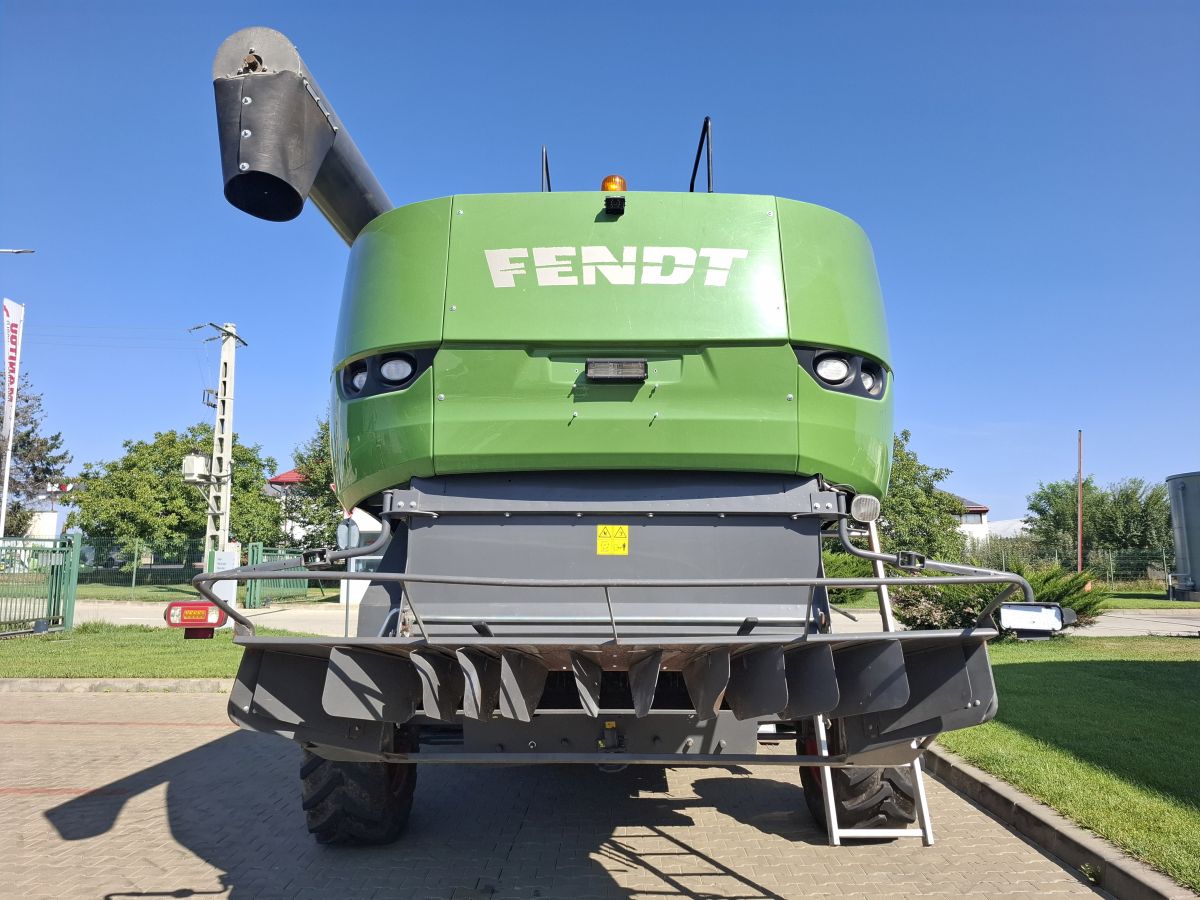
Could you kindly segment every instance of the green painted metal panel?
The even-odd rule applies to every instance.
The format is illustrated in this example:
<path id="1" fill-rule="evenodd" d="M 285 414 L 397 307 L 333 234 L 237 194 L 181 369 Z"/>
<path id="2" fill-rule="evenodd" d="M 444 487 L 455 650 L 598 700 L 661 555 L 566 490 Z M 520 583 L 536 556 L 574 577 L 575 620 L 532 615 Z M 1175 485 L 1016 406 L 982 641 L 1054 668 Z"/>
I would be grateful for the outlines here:
<path id="1" fill-rule="evenodd" d="M 456 196 L 452 218 L 444 336 L 447 342 L 512 343 L 543 346 L 568 343 L 645 345 L 655 343 L 782 341 L 787 333 L 774 198 L 757 196 L 675 193 L 628 193 L 624 215 L 605 215 L 602 192 Z"/>
<path id="2" fill-rule="evenodd" d="M 407 205 L 378 217 L 360 233 L 351 250 L 334 348 L 334 367 L 387 348 L 433 346 L 441 341 L 451 197 Z"/>
<path id="3" fill-rule="evenodd" d="M 435 361 L 436 391 L 446 399 L 436 402 L 435 459 L 438 474 L 486 471 L 601 469 L 689 469 L 795 472 L 797 453 L 796 408 L 794 400 L 799 368 L 788 344 L 770 346 L 714 346 L 658 350 L 610 344 L 577 348 L 444 345 Z M 641 356 L 648 361 L 648 378 L 645 384 L 588 384 L 584 372 L 587 356 Z"/>
<path id="4" fill-rule="evenodd" d="M 805 474 L 820 474 L 833 483 L 850 484 L 860 491 L 882 497 L 886 490 L 891 467 L 893 400 L 891 378 L 882 399 L 869 399 L 830 391 L 820 387 L 809 374 L 800 368 L 797 396 L 799 443 L 798 471 Z"/>
<path id="5" fill-rule="evenodd" d="M 346 402 L 335 388 L 332 438 L 339 497 L 348 506 L 420 474 L 529 470 L 670 468 L 815 473 L 881 494 L 890 468 L 892 397 L 878 401 L 823 390 L 797 364 L 787 342 L 841 348 L 889 362 L 883 310 L 869 244 L 858 225 L 828 209 L 771 197 L 631 192 L 621 217 L 603 212 L 604 193 L 459 196 L 400 208 L 379 218 L 355 241 L 334 355 L 338 364 L 393 348 L 442 345 L 432 367 L 409 389 Z M 653 371 L 646 385 L 589 385 L 581 374 L 587 356 L 645 356 Z"/>
<path id="6" fill-rule="evenodd" d="M 66 550 L 62 572 L 58 599 L 62 617 L 62 623 L 64 630 L 73 628 L 82 541 L 81 536 L 73 535 L 66 538 Z"/>
<path id="7" fill-rule="evenodd" d="M 342 400 L 335 386 L 332 404 L 331 433 L 335 482 L 339 499 L 345 508 L 351 508 L 379 491 L 406 483 L 413 476 L 433 475 L 433 368 L 423 372 L 409 388 L 348 402 Z"/>
<path id="8" fill-rule="evenodd" d="M 885 315 L 871 247 L 863 230 L 850 219 L 823 207 L 779 198 L 777 205 L 789 320 L 788 333 L 793 343 L 854 350 L 890 365 Z"/>

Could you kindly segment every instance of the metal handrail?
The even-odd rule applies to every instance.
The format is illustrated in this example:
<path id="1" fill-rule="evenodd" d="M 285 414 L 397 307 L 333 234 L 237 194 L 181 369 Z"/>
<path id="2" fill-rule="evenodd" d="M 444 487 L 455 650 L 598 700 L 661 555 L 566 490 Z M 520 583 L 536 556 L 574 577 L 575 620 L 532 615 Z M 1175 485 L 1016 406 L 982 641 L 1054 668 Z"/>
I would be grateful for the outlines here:
<path id="1" fill-rule="evenodd" d="M 602 578 L 544 579 L 442 575 L 414 573 L 310 571 L 298 572 L 261 571 L 256 566 L 197 575 L 192 582 L 202 596 L 226 612 L 230 619 L 254 633 L 254 623 L 213 593 L 210 585 L 223 580 L 262 580 L 272 578 L 289 578 L 325 581 L 368 581 L 406 584 L 432 584 L 485 587 L 622 589 L 627 588 L 816 587 L 831 589 L 872 589 L 880 586 L 1009 583 L 1016 587 L 1029 585 L 1019 576 L 1008 573 L 982 575 L 838 578 L 815 577 L 711 579 L 656 579 Z M 681 617 L 679 624 L 686 624 L 688 620 Z M 415 609 L 410 593 L 409 604 Z"/>
<path id="2" fill-rule="evenodd" d="M 197 575 L 191 582 L 203 597 L 218 606 L 233 621 L 252 636 L 255 632 L 254 622 L 216 595 L 210 587 L 218 581 L 251 581 L 277 579 L 332 581 L 363 581 L 401 584 L 423 638 L 429 637 L 408 585 L 413 584 L 434 584 L 479 587 L 535 588 L 602 588 L 614 639 L 619 642 L 618 620 L 608 591 L 623 588 L 822 587 L 828 589 L 878 589 L 893 586 L 941 586 L 959 584 L 1006 584 L 1010 586 L 990 602 L 977 619 L 974 628 L 986 627 L 995 611 L 1020 587 L 1026 602 L 1037 602 L 1031 586 L 1023 577 L 1010 573 L 921 559 L 922 567 L 948 573 L 941 576 L 877 576 L 856 578 L 803 577 L 712 579 L 699 578 L 671 579 L 628 578 L 524 578 L 442 575 L 399 572 L 295 571 L 295 567 L 304 565 L 304 557 Z M 381 530 L 373 542 L 365 547 L 314 553 L 326 564 L 382 553 L 392 538 L 392 519 L 406 515 L 407 511 L 393 510 L 387 496 L 380 518 Z M 888 554 L 859 549 L 851 541 L 844 497 L 838 496 L 838 536 L 847 551 L 855 556 L 897 567 L 905 566 L 905 554 Z M 806 630 L 813 610 L 810 603 L 803 623 Z M 682 618 L 670 622 L 686 626 L 690 620 Z M 527 624 L 541 618 L 534 615 Z"/>
<path id="3" fill-rule="evenodd" d="M 1026 579 L 1017 574 L 921 558 L 921 568 L 947 573 L 947 576 L 930 579 L 916 577 L 903 578 L 898 581 L 881 580 L 878 584 L 890 586 L 898 583 L 902 585 L 991 584 L 1007 583 L 1011 586 L 1003 591 L 987 604 L 976 620 L 975 627 L 984 627 L 999 607 L 1010 599 L 1019 587 L 1026 603 L 1037 603 L 1036 597 L 1032 587 Z M 846 551 L 858 557 L 896 567 L 904 568 L 904 554 L 879 553 L 857 547 L 850 540 L 847 515 L 843 514 L 838 521 L 838 535 Z M 844 498 L 839 496 L 839 508 L 844 504 Z"/>

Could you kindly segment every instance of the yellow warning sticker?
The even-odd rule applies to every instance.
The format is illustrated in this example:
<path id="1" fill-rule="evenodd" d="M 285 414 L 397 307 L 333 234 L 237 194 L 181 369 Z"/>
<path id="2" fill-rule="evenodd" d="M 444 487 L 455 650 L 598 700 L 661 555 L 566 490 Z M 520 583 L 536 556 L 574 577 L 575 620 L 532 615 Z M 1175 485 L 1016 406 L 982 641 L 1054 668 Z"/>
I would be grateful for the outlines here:
<path id="1" fill-rule="evenodd" d="M 629 555 L 629 525 L 597 525 L 597 555 Z"/>

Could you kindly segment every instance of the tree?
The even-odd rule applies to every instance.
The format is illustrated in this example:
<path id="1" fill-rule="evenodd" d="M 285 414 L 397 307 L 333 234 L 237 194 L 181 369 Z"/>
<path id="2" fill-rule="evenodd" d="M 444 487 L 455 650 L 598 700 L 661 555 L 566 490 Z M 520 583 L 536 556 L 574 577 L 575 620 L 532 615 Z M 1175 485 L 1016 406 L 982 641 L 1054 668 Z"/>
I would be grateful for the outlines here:
<path id="1" fill-rule="evenodd" d="M 1030 515 L 1024 520 L 1036 542 L 1046 548 L 1058 550 L 1065 558 L 1074 559 L 1076 546 L 1078 490 L 1075 478 L 1039 484 L 1037 489 L 1026 498 Z M 1100 490 L 1090 476 L 1083 481 L 1083 512 L 1084 516 L 1085 554 L 1093 547 L 1098 508 L 1098 497 Z"/>
<path id="2" fill-rule="evenodd" d="M 1151 485 L 1139 478 L 1127 478 L 1100 489 L 1090 476 L 1083 481 L 1083 528 L 1085 556 L 1094 550 L 1140 549 L 1155 550 L 1171 546 L 1170 510 L 1165 484 Z M 1073 557 L 1075 551 L 1077 528 L 1077 485 L 1075 478 L 1040 484 L 1027 498 L 1030 515 L 1025 520 L 1034 538 L 1045 547 L 1053 547 Z"/>
<path id="3" fill-rule="evenodd" d="M 336 528 L 344 518 L 344 512 L 331 487 L 334 482 L 328 417 L 317 421 L 315 433 L 293 453 L 294 468 L 303 476 L 303 480 L 288 487 L 286 499 L 287 518 L 302 529 L 304 543 L 309 545 L 332 546 L 336 539 Z"/>
<path id="4" fill-rule="evenodd" d="M 1171 526 L 1169 497 L 1165 483 L 1151 485 L 1139 478 L 1126 478 L 1112 484 L 1101 494 L 1097 522 L 1099 528 L 1098 545 L 1099 549 L 1135 549 L 1148 550 L 1170 547 L 1173 540 Z"/>
<path id="5" fill-rule="evenodd" d="M 958 529 L 958 517 L 963 511 L 960 501 L 937 486 L 952 473 L 949 469 L 931 467 L 922 463 L 910 446 L 911 432 L 904 430 L 894 436 L 892 469 L 888 492 L 883 500 L 879 524 L 882 544 L 888 551 L 913 550 L 931 558 L 955 561 L 960 560 L 965 544 L 965 537 Z"/>
<path id="6" fill-rule="evenodd" d="M 28 375 L 22 374 L 19 385 L 12 447 L 13 451 L 10 481 L 10 501 L 4 536 L 22 536 L 27 532 L 32 522 L 36 498 L 45 492 L 47 482 L 62 481 L 73 456 L 63 448 L 64 441 L 60 431 L 47 435 L 42 433 L 45 418 L 42 395 L 36 392 Z"/>
<path id="7" fill-rule="evenodd" d="M 184 431 L 157 432 L 151 441 L 131 440 L 123 443 L 125 454 L 118 460 L 85 464 L 77 482 L 73 499 L 76 509 L 67 520 L 69 526 L 78 526 L 90 536 L 110 536 L 127 543 L 135 539 L 163 548 L 180 549 L 185 542 L 204 537 L 206 527 L 205 496 L 196 486 L 183 483 L 181 475 L 182 457 L 191 452 L 209 452 L 212 440 L 212 425 L 196 424 Z M 233 442 L 230 539 L 242 542 L 282 543 L 282 535 L 279 504 L 264 492 L 266 481 L 277 465 L 273 458 L 262 456 L 259 445 L 242 445 L 235 434 Z"/>
<path id="8" fill-rule="evenodd" d="M 964 510 L 958 499 L 937 486 L 950 475 L 950 469 L 930 467 L 922 463 L 909 445 L 911 433 L 905 429 L 893 437 L 893 462 L 887 495 L 882 500 L 879 527 L 881 543 L 885 551 L 913 550 L 931 558 L 956 562 L 962 558 L 966 538 L 958 529 L 958 518 Z M 872 575 L 869 561 L 832 548 L 822 554 L 827 577 L 866 577 Z M 902 588 L 892 591 L 898 606 L 904 601 L 918 597 L 915 593 L 906 594 Z M 921 602 L 936 604 L 937 598 L 920 595 Z M 838 598 L 855 595 L 858 591 L 836 592 Z"/>

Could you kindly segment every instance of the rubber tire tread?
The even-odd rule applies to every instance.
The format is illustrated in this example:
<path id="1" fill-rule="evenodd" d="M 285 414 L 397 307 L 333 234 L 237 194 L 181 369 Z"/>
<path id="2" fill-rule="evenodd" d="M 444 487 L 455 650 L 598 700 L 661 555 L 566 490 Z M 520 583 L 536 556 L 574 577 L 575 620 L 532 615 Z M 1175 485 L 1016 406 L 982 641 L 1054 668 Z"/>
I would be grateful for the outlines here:
<path id="1" fill-rule="evenodd" d="M 831 768 L 836 814 L 840 828 L 904 828 L 916 822 L 917 801 L 912 769 L 908 767 L 878 768 Z M 815 767 L 801 767 L 800 771 L 805 800 L 812 816 L 821 828 L 827 827 L 819 769 Z M 806 754 L 805 736 L 797 738 L 797 754 Z"/>
<path id="2" fill-rule="evenodd" d="M 331 761 L 305 750 L 300 768 L 302 802 L 308 829 L 320 844 L 341 845 L 380 845 L 394 842 L 402 833 L 411 813 L 417 773 L 416 765 Z"/>

